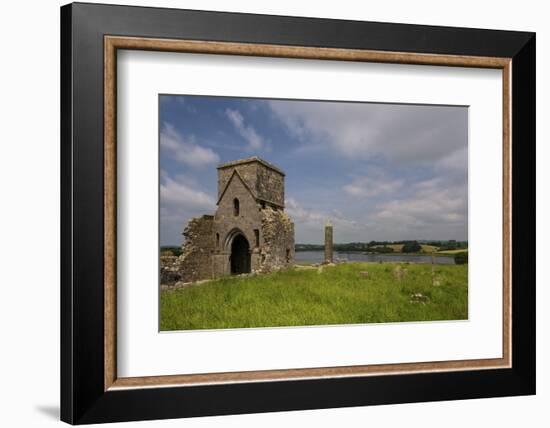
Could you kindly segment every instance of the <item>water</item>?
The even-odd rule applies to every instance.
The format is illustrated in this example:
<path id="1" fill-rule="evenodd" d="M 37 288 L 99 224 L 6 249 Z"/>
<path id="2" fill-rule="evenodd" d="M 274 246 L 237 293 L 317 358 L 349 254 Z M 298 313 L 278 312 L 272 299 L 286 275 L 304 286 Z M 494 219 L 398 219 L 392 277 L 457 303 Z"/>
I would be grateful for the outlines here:
<path id="1" fill-rule="evenodd" d="M 429 255 L 403 254 L 397 254 L 393 255 L 383 254 L 366 254 L 359 252 L 344 252 L 334 251 L 334 261 L 351 261 L 374 262 L 402 262 L 425 263 L 431 263 L 433 258 Z M 295 251 L 295 261 L 299 263 L 320 263 L 324 261 L 324 251 Z M 454 257 L 439 256 L 435 256 L 433 261 L 437 264 L 455 264 Z"/>

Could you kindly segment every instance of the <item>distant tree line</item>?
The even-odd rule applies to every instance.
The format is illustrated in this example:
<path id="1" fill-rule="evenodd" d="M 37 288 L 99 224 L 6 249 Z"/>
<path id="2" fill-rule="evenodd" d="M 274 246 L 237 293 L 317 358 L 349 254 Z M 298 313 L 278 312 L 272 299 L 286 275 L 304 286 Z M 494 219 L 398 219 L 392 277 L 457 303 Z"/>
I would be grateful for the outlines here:
<path id="1" fill-rule="evenodd" d="M 182 251 L 181 247 L 173 246 L 161 246 L 160 251 L 162 256 L 163 255 L 171 255 L 179 257 L 182 253 Z"/>
<path id="2" fill-rule="evenodd" d="M 393 253 L 394 251 L 395 250 L 391 247 L 385 246 L 376 246 L 367 248 L 368 253 L 369 252 L 382 253 Z"/>
<path id="3" fill-rule="evenodd" d="M 402 251 L 404 253 L 412 253 L 421 252 L 422 248 L 420 244 L 416 241 L 410 241 L 403 244 Z"/>
<path id="4" fill-rule="evenodd" d="M 468 241 L 467 241 L 446 240 L 448 241 L 429 241 L 425 242 L 425 244 L 438 247 L 440 251 L 454 250 L 461 249 L 467 249 L 468 247 Z"/>
<path id="5" fill-rule="evenodd" d="M 390 241 L 377 241 L 373 240 L 369 242 L 357 242 L 334 244 L 333 247 L 335 251 L 350 252 L 356 251 L 361 252 L 386 253 L 391 253 L 396 251 L 390 246 L 397 245 L 402 245 L 401 251 L 405 253 L 414 253 L 422 251 L 422 244 L 436 247 L 440 251 L 449 250 L 468 249 L 468 241 L 445 240 L 439 241 L 412 240 Z M 324 245 L 320 244 L 301 244 L 299 243 L 295 245 L 295 251 L 320 251 L 324 249 Z"/>
<path id="6" fill-rule="evenodd" d="M 297 243 L 299 244 L 295 244 L 295 251 L 319 251 L 324 249 L 324 245 L 316 244 L 303 244 Z"/>

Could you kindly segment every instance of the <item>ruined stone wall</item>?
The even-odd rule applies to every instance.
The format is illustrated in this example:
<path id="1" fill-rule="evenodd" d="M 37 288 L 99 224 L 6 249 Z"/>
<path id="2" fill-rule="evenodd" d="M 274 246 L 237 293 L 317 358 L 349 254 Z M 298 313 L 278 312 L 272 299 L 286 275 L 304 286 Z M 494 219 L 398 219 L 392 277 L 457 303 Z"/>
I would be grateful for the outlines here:
<path id="1" fill-rule="evenodd" d="M 284 176 L 281 174 L 259 163 L 257 170 L 258 178 L 256 184 L 256 189 L 257 197 L 260 199 L 272 202 L 281 206 L 284 206 Z"/>
<path id="2" fill-rule="evenodd" d="M 294 225 L 284 210 L 284 174 L 275 167 L 255 158 L 238 161 L 218 169 L 218 207 L 214 216 L 207 215 L 190 220 L 184 232 L 185 242 L 182 247 L 183 255 L 176 257 L 166 254 L 161 256 L 161 284 L 170 285 L 180 282 L 191 282 L 223 276 L 231 273 L 231 255 L 233 238 L 242 234 L 248 242 L 250 254 L 250 272 L 270 272 L 290 267 L 294 264 Z M 235 216 L 234 205 L 235 197 L 239 200 L 239 213 Z"/>
<path id="3" fill-rule="evenodd" d="M 176 269 L 179 274 L 175 280 L 185 282 L 192 282 L 212 277 L 212 253 L 215 244 L 213 238 L 213 223 L 214 217 L 210 215 L 204 215 L 204 216 L 191 219 L 188 224 L 183 233 L 185 241 L 182 247 L 182 254 L 177 259 L 172 268 L 166 270 L 167 274 L 171 269 Z M 162 282 L 162 268 L 161 270 L 161 284 Z"/>
<path id="4" fill-rule="evenodd" d="M 181 280 L 181 275 L 179 270 L 178 257 L 173 255 L 161 255 L 160 260 L 160 283 L 163 285 L 171 285 Z"/>
<path id="5" fill-rule="evenodd" d="M 267 207 L 261 211 L 262 222 L 261 234 L 262 238 L 260 248 L 260 272 L 270 272 L 291 267 L 294 263 L 294 224 L 286 213 L 281 210 L 277 210 Z"/>

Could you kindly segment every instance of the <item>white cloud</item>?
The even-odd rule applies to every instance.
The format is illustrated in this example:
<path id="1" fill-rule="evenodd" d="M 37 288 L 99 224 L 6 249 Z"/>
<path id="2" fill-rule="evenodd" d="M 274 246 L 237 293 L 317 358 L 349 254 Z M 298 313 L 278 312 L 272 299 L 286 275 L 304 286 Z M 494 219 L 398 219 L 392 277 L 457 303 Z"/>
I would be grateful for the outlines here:
<path id="1" fill-rule="evenodd" d="M 173 178 L 163 173 L 163 182 L 160 186 L 160 192 L 161 202 L 166 212 L 170 213 L 174 211 L 181 211 L 182 218 L 188 212 L 204 211 L 205 214 L 209 213 L 215 209 L 216 203 L 215 199 L 209 194 L 200 190 L 194 189 L 184 177 L 180 176 Z"/>
<path id="2" fill-rule="evenodd" d="M 435 165 L 435 170 L 440 172 L 444 172 L 457 173 L 462 175 L 466 175 L 468 171 L 468 147 L 464 146 L 456 150 L 441 158 Z"/>
<path id="3" fill-rule="evenodd" d="M 387 195 L 392 197 L 394 192 L 400 189 L 404 185 L 404 180 L 395 178 L 388 177 L 380 172 L 375 172 L 371 175 L 356 178 L 349 184 L 345 185 L 343 189 L 348 195 L 359 197 L 374 197 L 380 195 Z"/>
<path id="4" fill-rule="evenodd" d="M 213 214 L 216 206 L 216 201 L 212 195 L 199 189 L 194 181 L 184 176 L 171 177 L 165 172 L 161 171 L 160 197 L 161 243 L 164 245 L 179 245 L 182 241 L 182 233 L 190 218 L 200 216 L 206 214 Z"/>
<path id="5" fill-rule="evenodd" d="M 371 159 L 381 156 L 392 162 L 415 164 L 430 164 L 450 155 L 457 150 L 467 148 L 467 110 L 464 106 L 455 108 L 436 106 L 326 102 L 303 102 L 272 100 L 266 103 L 276 118 L 284 124 L 290 133 L 299 139 L 302 143 L 298 150 L 305 151 L 328 149 L 347 158 L 360 160 Z"/>
<path id="6" fill-rule="evenodd" d="M 467 236 L 467 216 L 468 212 L 467 199 L 467 189 L 465 185 L 452 185 L 445 179 L 436 177 L 431 179 L 419 182 L 410 186 L 410 192 L 404 197 L 379 204 L 373 217 L 378 226 L 394 233 L 408 234 L 400 239 L 413 238 L 432 238 L 445 239 L 444 233 L 450 236 Z M 437 236 L 431 236 L 437 232 Z"/>
<path id="7" fill-rule="evenodd" d="M 286 212 L 291 216 L 295 223 L 300 223 L 312 225 L 321 228 L 328 219 L 328 215 L 322 212 L 303 208 L 294 198 L 288 198 L 285 202 Z"/>
<path id="8" fill-rule="evenodd" d="M 346 234 L 356 230 L 359 226 L 355 221 L 347 219 L 340 211 L 334 210 L 327 212 L 309 207 L 305 207 L 293 198 L 287 198 L 285 201 L 285 209 L 295 224 L 296 235 L 296 242 L 306 243 L 310 242 L 313 236 L 318 236 L 317 241 L 321 243 L 325 224 L 329 219 L 339 234 Z"/>
<path id="9" fill-rule="evenodd" d="M 174 159 L 187 165 L 193 167 L 201 167 L 214 164 L 219 163 L 220 159 L 218 155 L 212 150 L 196 144 L 196 139 L 192 136 L 185 138 L 180 134 L 172 124 L 164 122 L 161 130 L 160 139 L 161 149 L 169 151 Z"/>
<path id="10" fill-rule="evenodd" d="M 227 116 L 239 134 L 244 138 L 247 143 L 247 150 L 252 151 L 256 151 L 261 149 L 265 147 L 265 142 L 263 138 L 259 135 L 253 127 L 249 125 L 245 125 L 243 116 L 238 110 L 227 108 L 225 111 L 226 116 Z"/>

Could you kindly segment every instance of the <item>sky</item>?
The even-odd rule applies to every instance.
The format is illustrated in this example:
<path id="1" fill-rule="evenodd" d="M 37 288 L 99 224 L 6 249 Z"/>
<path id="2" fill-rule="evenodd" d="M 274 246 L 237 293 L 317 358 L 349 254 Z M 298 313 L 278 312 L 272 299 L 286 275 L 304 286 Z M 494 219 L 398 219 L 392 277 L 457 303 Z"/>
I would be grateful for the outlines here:
<path id="1" fill-rule="evenodd" d="M 177 95 L 160 95 L 159 100 L 160 184 L 160 245 L 180 245 L 183 240 L 181 233 L 190 218 L 216 212 L 217 167 L 220 163 L 252 156 L 259 156 L 285 171 L 285 210 L 295 222 L 295 243 L 323 243 L 323 225 L 330 219 L 334 228 L 334 241 L 338 243 L 420 239 L 449 240 L 468 240 L 468 108 L 463 106 L 444 106 L 263 99 Z"/>

